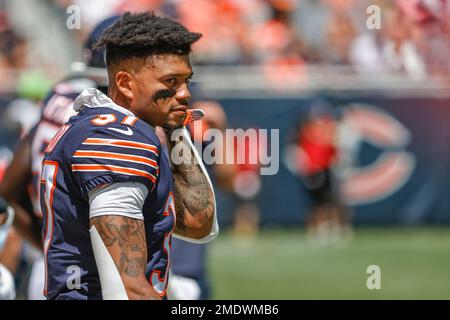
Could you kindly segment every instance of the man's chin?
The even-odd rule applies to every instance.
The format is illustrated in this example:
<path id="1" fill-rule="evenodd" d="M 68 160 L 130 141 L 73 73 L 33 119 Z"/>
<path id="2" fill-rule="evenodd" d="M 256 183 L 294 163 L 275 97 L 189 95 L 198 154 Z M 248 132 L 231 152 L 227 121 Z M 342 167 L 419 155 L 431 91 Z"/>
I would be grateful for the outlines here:
<path id="1" fill-rule="evenodd" d="M 171 121 L 162 126 L 165 131 L 171 132 L 179 128 L 183 127 L 183 125 L 182 123 L 178 123 L 174 121 Z"/>

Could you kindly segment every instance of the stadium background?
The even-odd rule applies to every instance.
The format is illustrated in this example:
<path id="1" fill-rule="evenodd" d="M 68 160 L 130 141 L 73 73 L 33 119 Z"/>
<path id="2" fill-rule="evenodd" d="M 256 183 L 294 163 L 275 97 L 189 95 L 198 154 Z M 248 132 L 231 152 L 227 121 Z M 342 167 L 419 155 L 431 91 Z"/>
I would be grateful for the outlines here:
<path id="1" fill-rule="evenodd" d="M 280 170 L 275 176 L 261 176 L 261 191 L 253 201 L 260 213 L 251 231 L 236 232 L 234 216 L 238 200 L 232 190 L 219 193 L 219 217 L 223 234 L 210 246 L 208 260 L 214 298 L 239 299 L 291 299 L 450 298 L 450 227 L 450 199 L 447 194 L 450 187 L 450 134 L 448 128 L 450 117 L 450 59 L 449 11 L 441 10 L 440 4 L 450 6 L 445 0 L 423 1 L 426 5 L 418 10 L 421 1 L 311 0 L 176 0 L 172 1 L 144 0 L 135 1 L 1 0 L 0 5 L 0 115 L 0 167 L 4 169 L 21 134 L 32 125 L 39 113 L 39 101 L 51 85 L 76 68 L 73 62 L 82 60 L 82 41 L 98 21 L 112 14 L 125 11 L 156 10 L 178 19 L 191 29 L 204 33 L 204 39 L 194 49 L 194 99 L 199 100 L 214 100 L 222 105 L 228 118 L 228 128 L 249 128 L 280 129 Z M 291 137 L 298 123 L 306 118 L 312 107 L 318 104 L 327 105 L 343 124 L 358 129 L 358 137 L 348 150 L 348 140 L 355 140 L 355 131 L 337 136 L 337 145 L 348 158 L 346 163 L 337 163 L 333 168 L 341 191 L 352 187 L 353 193 L 340 195 L 352 212 L 353 233 L 351 240 L 324 245 L 308 241 L 304 231 L 305 219 L 311 207 L 311 199 L 305 187 L 289 167 L 287 154 Z M 382 290 L 368 290 L 366 268 L 376 264 L 382 269 Z M 376 3 L 381 9 L 381 30 L 370 30 L 367 26 L 367 7 Z M 75 3 L 81 10 L 80 29 L 70 30 L 66 24 L 72 13 L 65 10 Z M 355 110 L 362 111 L 363 118 L 350 118 Z M 388 155 L 399 161 L 388 167 Z M 369 191 L 357 193 L 366 187 Z"/>

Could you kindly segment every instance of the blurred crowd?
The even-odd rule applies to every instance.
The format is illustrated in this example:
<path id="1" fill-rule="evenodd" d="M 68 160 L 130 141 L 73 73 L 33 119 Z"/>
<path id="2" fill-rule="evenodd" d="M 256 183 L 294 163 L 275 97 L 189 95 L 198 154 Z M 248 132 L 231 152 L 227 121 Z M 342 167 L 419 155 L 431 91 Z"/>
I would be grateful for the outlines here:
<path id="1" fill-rule="evenodd" d="M 196 64 L 207 65 L 248 65 L 277 66 L 288 71 L 294 65 L 300 74 L 304 65 L 327 65 L 350 66 L 354 71 L 366 74 L 385 72 L 402 73 L 420 81 L 429 76 L 447 78 L 450 74 L 450 60 L 446 57 L 450 46 L 449 20 L 450 14 L 450 4 L 448 0 L 247 0 L 108 0 L 38 0 L 30 7 L 30 11 L 37 6 L 47 7 L 51 18 L 58 22 L 64 37 L 70 40 L 69 52 L 75 51 L 69 59 L 81 54 L 82 44 L 86 36 L 99 21 L 109 16 L 127 11 L 153 10 L 178 19 L 190 29 L 203 33 L 204 37 L 194 48 L 194 59 Z M 43 68 L 46 73 L 15 79 L 27 93 L 33 95 L 38 94 L 48 81 L 42 81 L 60 74 L 55 69 L 58 56 L 66 54 L 61 48 L 49 47 L 51 51 L 39 56 L 35 41 L 31 37 L 32 31 L 23 27 L 17 28 L 17 15 L 12 10 L 26 10 L 27 4 L 21 6 L 10 0 L 0 0 L 0 67 L 3 79 L 9 70 L 21 70 L 25 68 Z M 67 10 L 73 4 L 80 9 L 80 28 L 71 29 L 65 27 L 66 21 L 74 11 Z M 1 81 L 1 91 L 9 91 L 15 85 L 11 74 L 8 81 Z M 373 17 L 371 12 L 367 12 L 368 6 L 375 4 L 380 8 L 381 17 Z M 380 19 L 380 29 L 371 30 L 367 24 L 367 19 Z M 44 17 L 36 18 L 37 25 L 29 24 L 28 29 L 34 29 L 47 23 Z M 69 47 L 65 42 L 60 46 Z"/>

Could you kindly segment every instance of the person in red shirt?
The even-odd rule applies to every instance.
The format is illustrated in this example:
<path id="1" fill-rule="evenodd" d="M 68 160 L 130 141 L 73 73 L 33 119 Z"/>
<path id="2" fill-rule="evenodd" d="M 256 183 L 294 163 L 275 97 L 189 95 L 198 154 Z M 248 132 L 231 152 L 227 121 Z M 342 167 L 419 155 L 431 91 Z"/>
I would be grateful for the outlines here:
<path id="1" fill-rule="evenodd" d="M 312 239 L 316 239 L 326 244 L 330 243 L 334 243 L 344 235 L 348 234 L 350 222 L 348 213 L 339 196 L 338 185 L 333 174 L 333 167 L 337 160 L 338 156 L 338 150 L 336 144 L 336 135 L 337 121 L 329 110 L 318 107 L 313 107 L 310 116 L 300 127 L 297 134 L 296 141 L 297 152 L 294 161 L 294 169 L 301 177 L 302 182 L 309 192 L 312 202 L 312 209 L 306 220 L 307 235 Z"/>

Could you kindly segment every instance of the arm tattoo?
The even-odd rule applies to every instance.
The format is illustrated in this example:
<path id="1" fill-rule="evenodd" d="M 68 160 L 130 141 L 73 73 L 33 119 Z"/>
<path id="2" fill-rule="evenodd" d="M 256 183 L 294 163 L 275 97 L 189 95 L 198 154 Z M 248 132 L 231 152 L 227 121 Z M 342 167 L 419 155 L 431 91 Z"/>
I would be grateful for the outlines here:
<path id="1" fill-rule="evenodd" d="M 197 221 L 206 221 L 212 217 L 214 212 L 213 194 L 207 179 L 200 166 L 195 160 L 193 149 L 189 148 L 182 148 L 180 155 L 183 158 L 180 164 L 173 164 L 174 184 L 175 209 L 177 214 L 176 225 L 178 230 L 184 232 L 188 231 L 188 226 L 186 225 L 187 215 L 189 215 Z M 177 144 L 185 143 L 182 136 L 175 133 L 176 141 L 172 141 L 168 136 L 169 146 L 169 151 Z"/>
<path id="2" fill-rule="evenodd" d="M 110 252 L 113 246 L 118 249 L 119 256 L 117 261 L 115 262 L 121 275 L 125 274 L 129 277 L 138 277 L 143 275 L 144 273 L 147 261 L 147 254 L 145 234 L 143 221 L 135 219 L 119 216 L 102 216 L 91 219 L 96 227 L 104 242 Z"/>
<path id="3" fill-rule="evenodd" d="M 97 217 L 91 219 L 91 225 L 95 225 L 107 249 L 112 257 L 126 288 L 129 300 L 160 300 L 161 298 L 156 292 L 145 277 L 145 270 L 147 262 L 147 252 L 146 239 L 143 221 L 121 216 L 106 215 Z"/>

